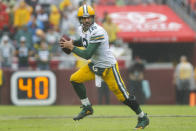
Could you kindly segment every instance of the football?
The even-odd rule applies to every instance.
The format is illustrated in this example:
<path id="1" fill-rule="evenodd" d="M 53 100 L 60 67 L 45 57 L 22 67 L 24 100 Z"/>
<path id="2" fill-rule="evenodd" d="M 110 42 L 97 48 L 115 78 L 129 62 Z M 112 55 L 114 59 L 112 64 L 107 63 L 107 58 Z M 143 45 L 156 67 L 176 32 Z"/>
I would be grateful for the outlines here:
<path id="1" fill-rule="evenodd" d="M 63 37 L 64 39 L 69 41 L 70 39 L 67 35 L 63 35 L 61 38 L 61 41 Z"/>
<path id="2" fill-rule="evenodd" d="M 62 48 L 62 49 L 66 54 L 70 54 L 71 52 L 71 50 L 67 48 Z M 70 41 L 68 40 L 72 40 L 66 35 L 63 35 L 60 40 L 61 41 L 63 41 L 62 37 L 63 38 L 65 38 L 63 39 Z"/>

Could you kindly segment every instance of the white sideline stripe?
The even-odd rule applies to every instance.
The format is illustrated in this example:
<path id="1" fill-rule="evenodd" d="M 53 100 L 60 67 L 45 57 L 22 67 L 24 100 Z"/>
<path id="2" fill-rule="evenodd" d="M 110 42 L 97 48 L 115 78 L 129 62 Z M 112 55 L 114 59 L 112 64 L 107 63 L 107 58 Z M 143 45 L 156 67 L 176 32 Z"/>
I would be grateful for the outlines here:
<path id="1" fill-rule="evenodd" d="M 71 119 L 75 116 L 9 116 L 11 117 L 7 116 L 5 117 L 0 117 L 0 120 L 12 120 L 27 119 L 66 119 L 71 118 Z M 137 115 L 121 116 L 111 116 L 103 115 L 105 116 L 100 116 L 96 115 L 98 116 L 86 116 L 89 118 L 133 118 L 137 117 Z M 148 117 L 196 117 L 196 115 L 148 115 Z"/>

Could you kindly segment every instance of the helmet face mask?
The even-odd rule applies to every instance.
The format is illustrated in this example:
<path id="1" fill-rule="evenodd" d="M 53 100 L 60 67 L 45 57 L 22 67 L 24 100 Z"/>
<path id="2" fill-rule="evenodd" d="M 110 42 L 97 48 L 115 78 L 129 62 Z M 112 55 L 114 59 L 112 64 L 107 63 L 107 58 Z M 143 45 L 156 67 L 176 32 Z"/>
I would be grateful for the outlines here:
<path id="1" fill-rule="evenodd" d="M 87 31 L 89 28 L 94 22 L 94 17 L 92 16 L 88 16 L 90 17 L 83 17 L 79 18 L 80 20 L 81 26 L 82 24 L 83 31 Z"/>
<path id="2" fill-rule="evenodd" d="M 87 31 L 89 28 L 94 22 L 94 17 L 95 13 L 93 8 L 91 6 L 87 5 L 85 5 L 81 6 L 78 10 L 78 18 L 81 25 L 82 25 L 83 31 Z"/>

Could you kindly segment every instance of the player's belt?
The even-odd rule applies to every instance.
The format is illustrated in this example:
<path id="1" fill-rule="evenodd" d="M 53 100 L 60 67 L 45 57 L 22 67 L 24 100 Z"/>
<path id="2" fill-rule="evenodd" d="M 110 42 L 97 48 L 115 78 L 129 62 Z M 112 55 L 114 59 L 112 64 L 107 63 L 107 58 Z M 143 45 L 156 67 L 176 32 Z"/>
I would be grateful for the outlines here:
<path id="1" fill-rule="evenodd" d="M 102 76 L 104 71 L 106 71 L 104 70 L 108 68 L 105 68 L 95 67 L 93 63 L 91 61 L 88 65 L 91 71 L 95 73 L 97 75 Z"/>

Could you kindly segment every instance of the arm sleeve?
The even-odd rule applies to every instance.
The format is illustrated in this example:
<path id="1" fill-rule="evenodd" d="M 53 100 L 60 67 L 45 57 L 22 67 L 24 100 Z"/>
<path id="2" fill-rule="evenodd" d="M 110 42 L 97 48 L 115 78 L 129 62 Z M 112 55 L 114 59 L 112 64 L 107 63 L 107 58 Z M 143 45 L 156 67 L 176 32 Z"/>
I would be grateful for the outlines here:
<path id="1" fill-rule="evenodd" d="M 95 52 L 98 47 L 99 47 L 100 43 L 96 43 L 96 45 L 94 42 L 93 44 L 89 44 L 87 48 L 83 50 L 76 47 L 73 48 L 72 52 L 81 57 L 88 60 L 89 59 L 90 59 Z"/>
<path id="2" fill-rule="evenodd" d="M 73 42 L 74 46 L 80 47 L 84 46 L 82 44 L 82 39 L 81 38 L 77 40 L 74 40 Z"/>

